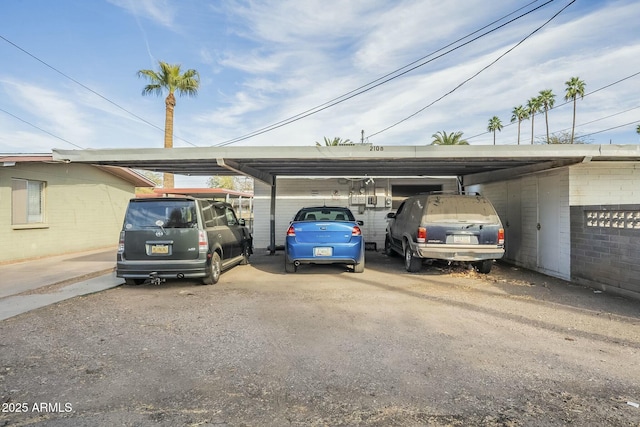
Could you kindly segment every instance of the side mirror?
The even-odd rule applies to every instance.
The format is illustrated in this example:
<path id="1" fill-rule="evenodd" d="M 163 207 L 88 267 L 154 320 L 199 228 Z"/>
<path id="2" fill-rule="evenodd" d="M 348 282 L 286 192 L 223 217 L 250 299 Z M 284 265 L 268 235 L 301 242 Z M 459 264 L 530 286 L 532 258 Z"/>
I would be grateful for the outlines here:
<path id="1" fill-rule="evenodd" d="M 393 212 L 389 212 L 386 216 L 387 219 L 394 219 L 396 216 L 397 215 Z"/>
<path id="2" fill-rule="evenodd" d="M 361 226 L 365 225 L 363 224 L 365 223 L 361 220 L 357 220 L 356 223 Z"/>
<path id="3" fill-rule="evenodd" d="M 238 219 L 238 224 L 241 226 L 245 226 L 246 224 L 245 219 Z"/>

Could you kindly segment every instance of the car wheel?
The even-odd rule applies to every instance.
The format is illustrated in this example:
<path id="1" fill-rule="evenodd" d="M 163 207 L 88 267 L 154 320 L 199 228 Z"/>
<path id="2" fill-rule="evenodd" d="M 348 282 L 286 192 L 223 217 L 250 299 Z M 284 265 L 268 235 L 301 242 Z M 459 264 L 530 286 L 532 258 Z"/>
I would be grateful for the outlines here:
<path id="1" fill-rule="evenodd" d="M 285 272 L 288 273 L 294 273 L 297 271 L 297 267 L 293 262 L 289 262 L 288 259 L 288 254 L 285 248 L 285 255 L 284 259 L 285 263 Z"/>
<path id="2" fill-rule="evenodd" d="M 363 273 L 365 269 L 365 262 L 363 258 L 359 263 L 353 265 L 353 269 L 354 273 Z"/>
<path id="3" fill-rule="evenodd" d="M 392 248 L 391 246 L 391 242 L 388 235 L 385 237 L 384 254 L 388 256 L 395 256 L 396 253 L 395 252 Z"/>
<path id="4" fill-rule="evenodd" d="M 288 262 L 285 258 L 285 272 L 288 273 L 295 273 L 297 270 L 297 268 L 294 263 L 290 262 Z"/>
<path id="5" fill-rule="evenodd" d="M 209 268 L 208 276 L 203 279 L 204 284 L 207 285 L 216 284 L 220 278 L 221 270 L 221 261 L 220 256 L 218 252 L 214 252 L 212 256 Z"/>
<path id="6" fill-rule="evenodd" d="M 129 286 L 134 286 L 141 285 L 144 283 L 145 279 L 125 279 L 125 284 Z"/>
<path id="7" fill-rule="evenodd" d="M 242 265 L 247 265 L 249 264 L 250 250 L 248 245 L 244 245 L 243 248 L 242 259 L 240 263 Z"/>
<path id="8" fill-rule="evenodd" d="M 405 253 L 404 257 L 405 261 L 405 267 L 408 272 L 416 272 L 420 271 L 422 264 L 422 259 L 414 257 L 410 247 L 407 243 L 405 249 Z"/>
<path id="9" fill-rule="evenodd" d="M 480 273 L 485 274 L 489 274 L 491 270 L 493 262 L 492 260 L 485 260 L 478 262 L 473 265 L 476 270 Z"/>

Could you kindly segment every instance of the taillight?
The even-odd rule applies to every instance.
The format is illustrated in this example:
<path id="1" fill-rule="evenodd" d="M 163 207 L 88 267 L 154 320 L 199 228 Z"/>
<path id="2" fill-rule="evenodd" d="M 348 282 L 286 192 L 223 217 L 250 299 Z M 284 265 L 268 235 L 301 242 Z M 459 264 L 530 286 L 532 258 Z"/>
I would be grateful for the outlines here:
<path id="1" fill-rule="evenodd" d="M 295 236 L 296 234 L 295 235 L 295 230 L 292 224 L 288 229 L 287 232 L 287 236 Z"/>
<path id="2" fill-rule="evenodd" d="M 498 243 L 499 245 L 503 245 L 505 241 L 505 239 L 504 228 L 503 230 L 502 228 L 498 230 Z"/>
<path id="3" fill-rule="evenodd" d="M 199 252 L 204 252 L 204 253 L 208 252 L 209 246 L 206 232 L 200 229 L 199 234 Z"/>
<path id="4" fill-rule="evenodd" d="M 352 229 L 352 236 L 358 236 L 362 235 L 362 234 L 361 230 L 359 226 L 355 225 Z"/>
<path id="5" fill-rule="evenodd" d="M 425 227 L 419 227 L 417 233 L 417 242 L 420 243 L 425 243 L 427 239 L 427 231 Z"/>
<path id="6" fill-rule="evenodd" d="M 118 253 L 124 253 L 124 244 L 125 232 L 123 231 L 121 231 L 119 240 L 118 249 Z"/>

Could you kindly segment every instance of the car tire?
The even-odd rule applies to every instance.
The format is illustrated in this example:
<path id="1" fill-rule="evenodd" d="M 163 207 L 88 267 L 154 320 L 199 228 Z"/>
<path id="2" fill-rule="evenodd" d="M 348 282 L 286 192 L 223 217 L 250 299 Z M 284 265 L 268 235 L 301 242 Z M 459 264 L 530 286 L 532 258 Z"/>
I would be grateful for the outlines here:
<path id="1" fill-rule="evenodd" d="M 209 267 L 208 276 L 203 279 L 203 283 L 206 285 L 216 284 L 219 280 L 221 273 L 221 261 L 220 256 L 218 252 L 213 252 Z"/>
<path id="2" fill-rule="evenodd" d="M 128 286 L 135 286 L 142 285 L 145 281 L 145 279 L 125 279 L 125 284 Z"/>
<path id="3" fill-rule="evenodd" d="M 289 262 L 288 259 L 288 255 L 285 249 L 285 255 L 284 259 L 285 263 L 285 272 L 288 273 L 294 273 L 297 271 L 297 267 L 296 266 L 293 262 Z"/>
<path id="4" fill-rule="evenodd" d="M 365 263 L 364 258 L 358 263 L 353 265 L 353 269 L 354 273 L 363 273 L 365 269 Z"/>
<path id="5" fill-rule="evenodd" d="M 285 258 L 285 272 L 288 273 L 295 273 L 297 270 L 297 268 L 294 263 L 290 262 L 288 262 Z"/>
<path id="6" fill-rule="evenodd" d="M 242 258 L 240 265 L 248 265 L 249 263 L 250 252 L 251 252 L 248 245 L 244 245 L 243 247 Z"/>
<path id="7" fill-rule="evenodd" d="M 385 255 L 391 257 L 396 255 L 396 254 L 391 245 L 391 243 L 390 239 L 388 235 L 386 235 L 385 240 L 384 251 Z"/>
<path id="8" fill-rule="evenodd" d="M 489 274 L 491 270 L 493 262 L 493 260 L 485 260 L 478 262 L 473 265 L 476 270 L 477 271 L 482 274 Z"/>
<path id="9" fill-rule="evenodd" d="M 412 273 L 419 272 L 422 266 L 422 260 L 414 256 L 412 251 L 408 243 L 405 247 L 405 252 L 404 256 L 405 262 L 405 267 L 407 271 Z"/>

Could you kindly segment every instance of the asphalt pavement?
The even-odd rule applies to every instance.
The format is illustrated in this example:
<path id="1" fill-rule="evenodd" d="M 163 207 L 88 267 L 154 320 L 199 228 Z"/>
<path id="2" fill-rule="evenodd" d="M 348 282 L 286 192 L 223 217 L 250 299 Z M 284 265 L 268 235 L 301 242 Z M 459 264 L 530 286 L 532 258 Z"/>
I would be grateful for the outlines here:
<path id="1" fill-rule="evenodd" d="M 101 291 L 121 285 L 124 281 L 115 276 L 116 248 L 111 247 L 88 251 L 41 258 L 15 263 L 4 264 L 0 265 L 0 321 L 45 306 L 74 297 Z"/>

